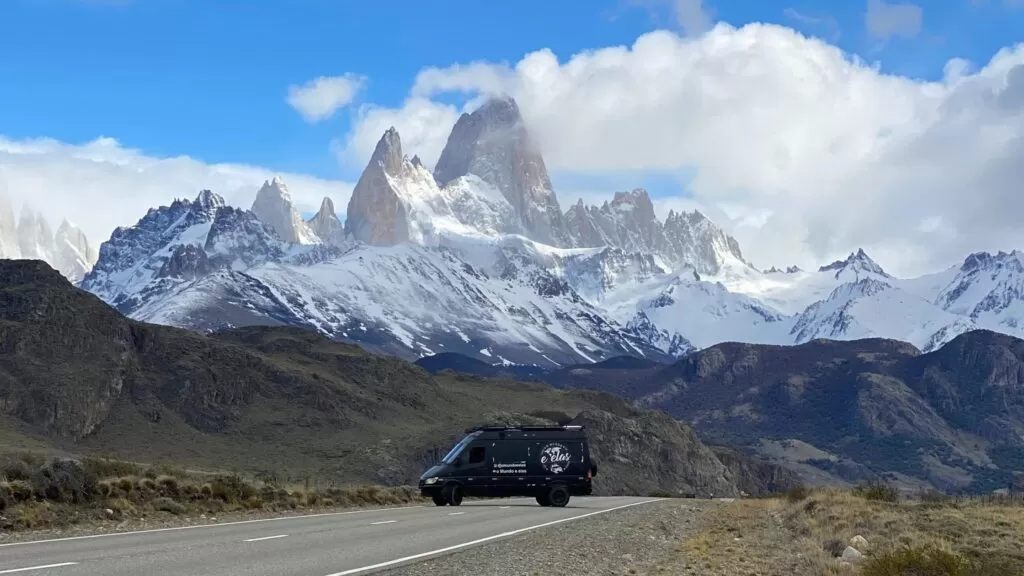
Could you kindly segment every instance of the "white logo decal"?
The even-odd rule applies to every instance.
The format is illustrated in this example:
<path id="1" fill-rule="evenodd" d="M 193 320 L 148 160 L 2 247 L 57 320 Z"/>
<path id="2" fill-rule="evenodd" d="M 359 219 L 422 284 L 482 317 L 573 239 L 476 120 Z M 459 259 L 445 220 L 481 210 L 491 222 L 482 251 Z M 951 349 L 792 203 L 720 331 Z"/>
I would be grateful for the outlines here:
<path id="1" fill-rule="evenodd" d="M 540 453 L 540 462 L 543 468 L 549 472 L 555 474 L 563 473 L 568 467 L 571 459 L 571 455 L 567 447 L 559 443 L 549 443 L 543 447 Z"/>

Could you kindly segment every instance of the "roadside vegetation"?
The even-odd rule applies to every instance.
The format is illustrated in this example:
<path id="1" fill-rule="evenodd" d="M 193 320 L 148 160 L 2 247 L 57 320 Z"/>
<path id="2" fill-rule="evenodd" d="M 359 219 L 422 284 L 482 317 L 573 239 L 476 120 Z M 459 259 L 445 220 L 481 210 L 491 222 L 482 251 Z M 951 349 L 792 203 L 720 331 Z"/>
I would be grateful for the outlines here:
<path id="1" fill-rule="evenodd" d="M 76 525 L 119 524 L 129 521 L 192 520 L 201 521 L 221 516 L 404 504 L 422 500 L 414 487 L 388 488 L 370 485 L 316 487 L 289 486 L 268 475 L 250 478 L 235 474 L 189 471 L 177 467 L 144 465 L 104 458 L 66 459 L 46 459 L 31 453 L 0 457 L 0 533 L 44 529 L 58 529 Z"/>
<path id="2" fill-rule="evenodd" d="M 797 489 L 779 497 L 739 500 L 708 510 L 700 530 L 682 543 L 680 561 L 686 567 L 677 573 L 716 576 L 741 574 L 810 576 L 831 575 L 892 576 L 1024 576 L 1024 495 L 956 498 L 934 493 L 921 494 L 909 499 L 900 497 L 894 489 L 881 484 L 869 484 L 850 491 L 831 489 L 817 490 Z"/>

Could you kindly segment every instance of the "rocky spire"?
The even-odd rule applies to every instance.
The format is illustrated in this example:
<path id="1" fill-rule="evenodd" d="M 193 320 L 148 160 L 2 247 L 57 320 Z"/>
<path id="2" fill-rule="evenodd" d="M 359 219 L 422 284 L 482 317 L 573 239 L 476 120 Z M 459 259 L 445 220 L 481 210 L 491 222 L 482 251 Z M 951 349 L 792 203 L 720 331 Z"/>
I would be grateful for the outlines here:
<path id="1" fill-rule="evenodd" d="M 542 156 L 527 132 L 516 101 L 510 97 L 491 98 L 472 113 L 462 115 L 455 124 L 435 168 L 434 175 L 440 187 L 467 174 L 473 174 L 497 188 L 512 206 L 528 236 L 537 241 L 556 246 L 567 246 L 572 244 Z"/>
<path id="2" fill-rule="evenodd" d="M 286 185 L 279 177 L 275 177 L 271 180 L 264 183 L 257 193 L 251 211 L 261 220 L 272 228 L 285 242 L 304 244 L 316 244 L 321 242 L 316 235 L 311 231 L 294 207 Z M 197 203 L 203 201 L 201 195 Z"/>
<path id="3" fill-rule="evenodd" d="M 395 127 L 391 127 L 385 132 L 376 146 L 370 162 L 359 178 L 348 204 L 344 228 L 346 236 L 350 236 L 359 241 L 374 245 L 393 245 L 409 240 L 410 235 L 407 210 L 391 180 L 402 176 L 407 169 L 402 149 L 400 137 Z"/>
<path id="4" fill-rule="evenodd" d="M 54 239 L 55 251 L 55 267 L 74 284 L 84 277 L 96 262 L 98 255 L 89 242 L 84 232 L 64 218 L 59 226 Z"/>
<path id="5" fill-rule="evenodd" d="M 26 204 L 22 207 L 17 230 L 18 243 L 22 258 L 29 259 L 39 259 L 52 263 L 54 254 L 53 233 L 43 216 Z"/>
<path id="6" fill-rule="evenodd" d="M 872 274 L 884 277 L 890 277 L 879 264 L 877 264 L 863 249 L 859 249 L 852 253 L 844 260 L 838 260 L 830 264 L 819 267 L 819 272 L 834 272 L 837 278 L 844 272 L 849 272 L 854 274 L 865 273 Z"/>
<path id="7" fill-rule="evenodd" d="M 312 230 L 324 243 L 334 246 L 339 246 L 345 241 L 345 231 L 343 225 L 336 215 L 335 208 L 333 202 L 329 197 L 325 197 L 322 202 L 319 210 L 307 223 Z"/>
<path id="8" fill-rule="evenodd" d="M 12 206 L 6 191 L 5 185 L 2 179 L 0 179 L 0 258 L 13 259 L 20 257 L 20 251 L 18 239 L 17 227 Z"/>

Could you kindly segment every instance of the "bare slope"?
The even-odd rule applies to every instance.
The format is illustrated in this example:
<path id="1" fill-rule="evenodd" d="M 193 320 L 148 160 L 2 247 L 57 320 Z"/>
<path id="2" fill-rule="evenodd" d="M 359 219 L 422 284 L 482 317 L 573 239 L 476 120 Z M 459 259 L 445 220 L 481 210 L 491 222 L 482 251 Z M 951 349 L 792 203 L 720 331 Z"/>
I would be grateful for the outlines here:
<path id="1" fill-rule="evenodd" d="M 33 438 L 49 447 L 76 453 L 101 453 L 136 461 L 157 461 L 249 471 L 266 470 L 340 480 L 399 484 L 413 481 L 438 450 L 445 450 L 464 427 L 494 421 L 575 419 L 595 428 L 595 452 L 601 459 L 601 492 L 694 491 L 700 493 L 733 494 L 750 482 L 736 476 L 749 468 L 724 465 L 686 426 L 664 416 L 634 408 L 611 394 L 587 391 L 561 391 L 545 385 L 445 373 L 436 375 L 400 359 L 370 354 L 355 346 L 335 342 L 315 333 L 292 328 L 252 327 L 211 335 L 128 320 L 94 296 L 74 287 L 42 261 L 0 261 L 0 425 L 6 438 Z"/>

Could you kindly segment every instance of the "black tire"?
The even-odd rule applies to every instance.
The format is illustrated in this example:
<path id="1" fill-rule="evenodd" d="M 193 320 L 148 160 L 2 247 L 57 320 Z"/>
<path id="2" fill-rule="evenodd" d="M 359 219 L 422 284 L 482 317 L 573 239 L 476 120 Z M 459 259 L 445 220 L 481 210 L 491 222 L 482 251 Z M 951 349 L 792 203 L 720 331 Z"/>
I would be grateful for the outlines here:
<path id="1" fill-rule="evenodd" d="M 457 484 L 450 484 L 444 487 L 444 495 L 446 502 L 452 506 L 457 506 L 461 505 L 463 498 L 463 490 L 461 486 Z"/>
<path id="2" fill-rule="evenodd" d="M 551 507 L 565 507 L 568 503 L 570 499 L 570 495 L 568 489 L 562 485 L 553 485 L 548 491 L 545 497 Z"/>
<path id="3" fill-rule="evenodd" d="M 540 506 L 551 506 L 550 500 L 548 498 L 548 493 L 543 493 L 536 496 L 536 500 Z"/>
<path id="4" fill-rule="evenodd" d="M 443 493 L 436 493 L 432 495 L 432 500 L 436 506 L 446 506 L 448 502 Z"/>

